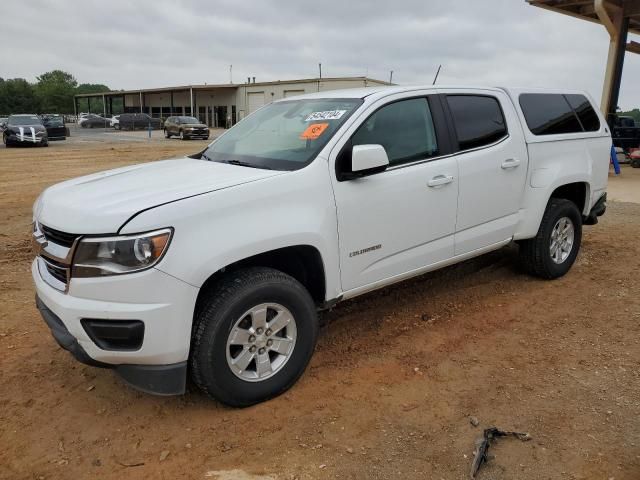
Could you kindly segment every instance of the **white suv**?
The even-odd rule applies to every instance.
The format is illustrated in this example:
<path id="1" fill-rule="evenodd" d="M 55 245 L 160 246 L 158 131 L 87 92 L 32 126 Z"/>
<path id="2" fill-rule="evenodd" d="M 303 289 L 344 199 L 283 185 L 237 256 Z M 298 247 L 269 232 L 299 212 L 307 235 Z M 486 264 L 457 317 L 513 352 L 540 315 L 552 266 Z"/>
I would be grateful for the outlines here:
<path id="1" fill-rule="evenodd" d="M 201 389 L 228 405 L 245 406 L 276 396 L 292 386 L 303 372 L 314 350 L 318 329 L 318 311 L 354 296 L 518 242 L 524 267 L 530 273 L 549 279 L 565 275 L 578 255 L 583 224 L 594 224 L 604 211 L 611 140 L 608 126 L 585 93 L 491 88 L 385 87 L 320 93 L 281 100 L 259 109 L 194 156 L 122 168 L 64 182 L 46 189 L 35 204 L 33 238 L 37 256 L 32 267 L 39 309 L 57 341 L 84 363 L 112 368 L 137 389 L 160 394 L 184 393 L 188 372 Z"/>

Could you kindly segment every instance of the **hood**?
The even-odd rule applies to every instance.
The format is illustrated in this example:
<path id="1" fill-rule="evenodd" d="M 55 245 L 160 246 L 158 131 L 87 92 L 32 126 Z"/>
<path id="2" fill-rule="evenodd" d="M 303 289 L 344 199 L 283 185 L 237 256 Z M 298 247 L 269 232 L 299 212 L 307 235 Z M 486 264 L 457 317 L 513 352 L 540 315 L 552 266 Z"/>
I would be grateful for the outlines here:
<path id="1" fill-rule="evenodd" d="M 8 125 L 6 128 L 12 132 L 19 134 L 21 133 L 21 129 L 23 129 L 24 135 L 30 135 L 32 127 L 35 133 L 36 133 L 45 131 L 45 127 L 41 124 L 34 124 L 32 125 Z"/>
<path id="2" fill-rule="evenodd" d="M 192 128 L 208 128 L 208 126 L 204 124 L 200 123 L 190 123 L 186 124 L 180 124 L 181 127 Z"/>
<path id="3" fill-rule="evenodd" d="M 40 223 L 63 232 L 80 234 L 115 233 L 135 213 L 163 204 L 205 193 L 216 191 L 286 173 L 281 171 L 264 170 L 201 160 L 186 157 L 179 159 L 161 161 L 121 168 L 78 178 L 57 184 L 45 190 L 35 206 L 35 216 Z"/>

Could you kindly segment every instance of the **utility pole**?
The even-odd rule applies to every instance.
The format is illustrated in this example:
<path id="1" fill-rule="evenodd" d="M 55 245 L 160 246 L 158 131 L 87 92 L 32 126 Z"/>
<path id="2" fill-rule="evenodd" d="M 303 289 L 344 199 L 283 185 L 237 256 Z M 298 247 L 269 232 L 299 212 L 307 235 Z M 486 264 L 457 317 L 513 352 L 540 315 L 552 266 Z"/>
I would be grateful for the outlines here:
<path id="1" fill-rule="evenodd" d="M 390 72 L 389 82 L 391 85 L 393 78 L 393 73 L 394 73 L 392 69 Z"/>
<path id="2" fill-rule="evenodd" d="M 319 77 L 321 80 L 322 76 L 322 64 L 320 63 L 318 64 L 319 68 Z"/>
<path id="3" fill-rule="evenodd" d="M 234 83 L 233 82 L 232 77 L 232 67 L 234 66 L 230 65 L 229 67 L 230 79 L 230 84 Z"/>

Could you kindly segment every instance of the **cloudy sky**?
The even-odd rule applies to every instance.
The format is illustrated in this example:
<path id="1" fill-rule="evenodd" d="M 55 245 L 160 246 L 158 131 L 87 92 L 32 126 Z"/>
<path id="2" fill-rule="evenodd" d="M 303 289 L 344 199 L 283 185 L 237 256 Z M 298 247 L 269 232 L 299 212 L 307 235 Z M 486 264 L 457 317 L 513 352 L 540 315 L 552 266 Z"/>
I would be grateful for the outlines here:
<path id="1" fill-rule="evenodd" d="M 603 27 L 529 6 L 524 0 L 323 0 L 318 2 L 294 0 L 69 0 L 61 3 L 53 0 L 31 0 L 19 3 L 19 8 L 3 8 L 0 17 L 0 78 L 23 77 L 33 81 L 38 74 L 58 68 L 71 72 L 82 83 L 103 83 L 116 90 L 207 83 L 229 83 L 229 65 L 233 64 L 233 81 L 240 82 L 252 75 L 259 81 L 316 77 L 318 61 L 323 63 L 323 76 L 363 75 L 387 80 L 392 69 L 394 82 L 402 84 L 431 83 L 438 64 L 444 65 L 438 83 L 583 88 L 600 100 L 609 37 Z M 640 55 L 627 54 L 620 104 L 625 109 L 640 106 Z"/>

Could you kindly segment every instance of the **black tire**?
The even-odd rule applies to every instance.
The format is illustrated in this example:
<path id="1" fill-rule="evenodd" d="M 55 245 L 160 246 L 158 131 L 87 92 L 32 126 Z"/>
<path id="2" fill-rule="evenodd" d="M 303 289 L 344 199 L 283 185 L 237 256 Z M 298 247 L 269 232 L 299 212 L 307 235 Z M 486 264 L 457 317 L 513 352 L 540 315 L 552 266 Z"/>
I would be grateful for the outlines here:
<path id="1" fill-rule="evenodd" d="M 280 395 L 292 386 L 303 373 L 314 351 L 318 330 L 317 312 L 313 300 L 305 287 L 292 277 L 274 269 L 257 267 L 230 272 L 211 289 L 206 300 L 199 305 L 195 314 L 190 355 L 190 366 L 192 378 L 196 385 L 209 396 L 232 407 L 246 407 Z M 245 312 L 262 303 L 277 303 L 290 311 L 294 319 L 297 331 L 295 345 L 286 363 L 271 376 L 260 381 L 247 381 L 236 375 L 227 362 L 227 341 L 235 324 Z"/>
<path id="2" fill-rule="evenodd" d="M 179 131 L 179 136 L 182 141 L 183 139 L 183 141 L 188 139 L 188 137 L 184 135 L 184 131 L 182 130 Z"/>
<path id="3" fill-rule="evenodd" d="M 168 130 L 165 129 L 164 131 L 164 135 L 167 139 L 171 138 L 171 135 Z"/>
<path id="4" fill-rule="evenodd" d="M 522 266 L 529 274 L 546 279 L 553 279 L 558 278 L 566 274 L 574 263 L 580 249 L 582 232 L 582 216 L 576 205 L 567 199 L 551 198 L 545 211 L 536 237 L 520 242 L 519 254 Z M 557 264 L 553 259 L 550 251 L 551 243 L 551 235 L 558 221 L 564 217 L 568 218 L 572 223 L 574 231 L 574 237 L 569 254 L 563 262 Z"/>
<path id="5" fill-rule="evenodd" d="M 631 167 L 634 168 L 640 168 L 640 159 L 632 159 L 630 162 Z"/>

